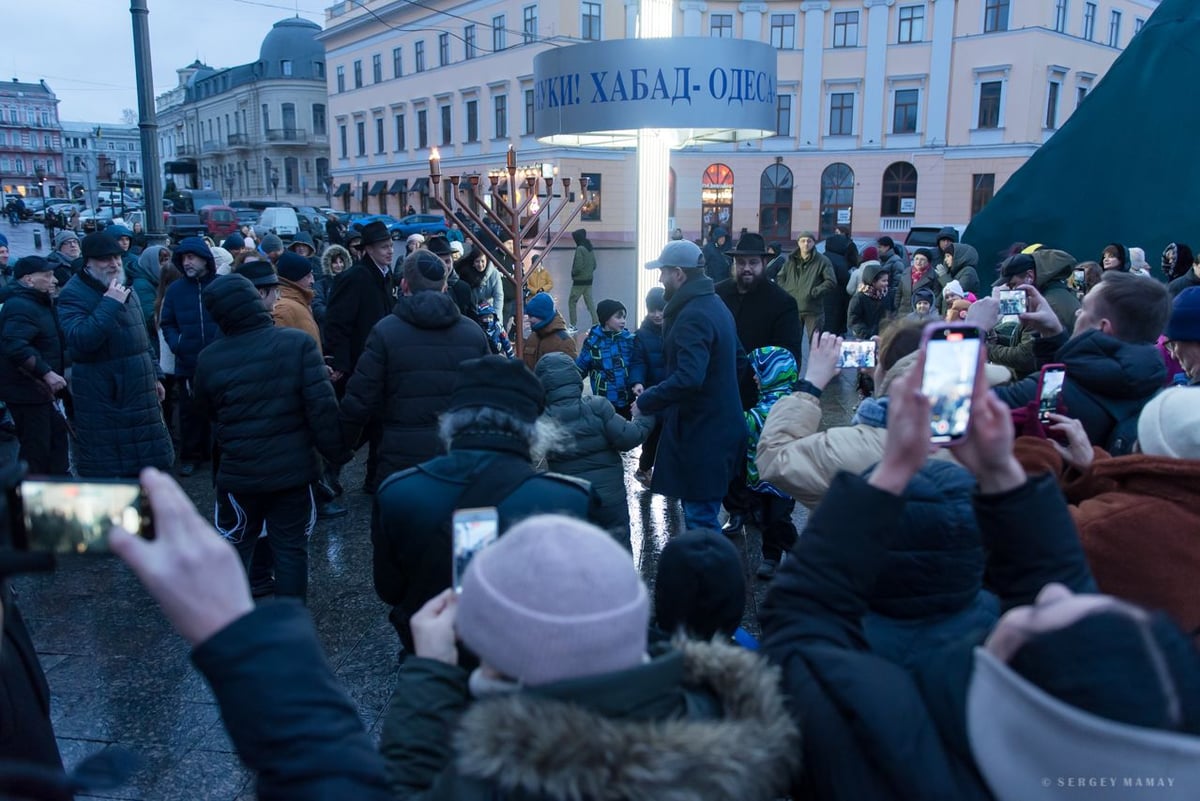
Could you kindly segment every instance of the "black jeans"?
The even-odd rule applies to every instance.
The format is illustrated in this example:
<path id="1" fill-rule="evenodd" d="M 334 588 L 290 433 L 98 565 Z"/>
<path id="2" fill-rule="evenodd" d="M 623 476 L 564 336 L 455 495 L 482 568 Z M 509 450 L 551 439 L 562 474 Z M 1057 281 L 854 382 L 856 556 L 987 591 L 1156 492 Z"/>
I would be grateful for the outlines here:
<path id="1" fill-rule="evenodd" d="M 181 463 L 203 463 L 209 461 L 212 449 L 211 428 L 208 418 L 196 411 L 192 387 L 192 379 L 189 375 L 180 386 L 178 409 L 179 416 L 180 458 Z"/>
<path id="2" fill-rule="evenodd" d="M 44 475 L 65 476 L 69 474 L 68 444 L 68 434 L 66 422 L 52 403 L 24 404 L 13 403 L 8 405 L 16 426 L 20 449 L 19 458 L 27 463 L 30 475 Z"/>
<path id="3" fill-rule="evenodd" d="M 219 533 L 235 545 L 247 570 L 265 524 L 275 561 L 276 595 L 306 599 L 308 575 L 307 537 L 311 534 L 316 518 L 315 503 L 310 489 L 307 485 L 303 487 L 264 493 L 232 493 L 220 490 L 216 514 L 216 526 Z"/>

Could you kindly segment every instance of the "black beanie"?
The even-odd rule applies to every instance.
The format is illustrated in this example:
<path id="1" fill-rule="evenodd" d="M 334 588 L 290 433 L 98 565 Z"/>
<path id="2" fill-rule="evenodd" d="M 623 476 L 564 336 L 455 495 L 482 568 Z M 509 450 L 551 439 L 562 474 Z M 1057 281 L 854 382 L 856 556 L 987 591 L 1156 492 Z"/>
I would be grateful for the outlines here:
<path id="1" fill-rule="evenodd" d="M 519 360 L 512 360 L 499 356 L 487 356 L 465 361 L 460 364 L 448 409 L 452 411 L 467 408 L 487 407 L 500 409 L 525 422 L 535 422 L 544 409 L 545 392 L 539 378 Z"/>
<path id="2" fill-rule="evenodd" d="M 31 274 L 39 272 L 48 272 L 53 271 L 54 266 L 45 259 L 39 256 L 34 255 L 32 256 L 25 256 L 19 259 L 12 268 L 13 278 L 18 279 Z"/>
<path id="3" fill-rule="evenodd" d="M 649 312 L 659 311 L 665 309 L 666 303 L 664 287 L 657 286 L 650 289 L 646 296 L 646 305 Z"/>
<path id="4" fill-rule="evenodd" d="M 603 325 L 613 316 L 619 312 L 626 313 L 626 308 L 619 301 L 611 299 L 606 299 L 599 302 L 596 307 L 599 325 Z"/>
<path id="5" fill-rule="evenodd" d="M 1167 615 L 1157 612 L 1143 622 L 1124 611 L 1096 611 L 1066 627 L 1036 635 L 1018 649 L 1008 662 L 1013 670 L 1051 696 L 1078 709 L 1112 721 L 1149 728 L 1200 734 L 1200 654 Z M 1149 649 L 1156 648 L 1163 658 L 1157 661 Z M 1177 709 L 1173 709 L 1169 697 L 1178 699 Z"/>
<path id="6" fill-rule="evenodd" d="M 311 262 L 306 258 L 292 251 L 285 251 L 280 257 L 276 265 L 276 269 L 279 276 L 289 281 L 297 282 L 313 272 Z"/>
<path id="7" fill-rule="evenodd" d="M 682 628 L 689 635 L 707 641 L 719 632 L 730 637 L 740 624 L 744 612 L 746 587 L 742 562 L 736 547 L 724 536 L 711 530 L 695 529 L 671 539 L 661 552 L 655 584 L 655 619 L 660 630 L 672 635 Z"/>

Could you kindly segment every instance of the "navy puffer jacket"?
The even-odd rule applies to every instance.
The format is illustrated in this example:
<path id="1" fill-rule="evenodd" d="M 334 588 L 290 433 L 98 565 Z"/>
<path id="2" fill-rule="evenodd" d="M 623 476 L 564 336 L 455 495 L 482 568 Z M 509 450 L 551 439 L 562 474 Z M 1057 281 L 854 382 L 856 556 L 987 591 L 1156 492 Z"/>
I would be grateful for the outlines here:
<path id="1" fill-rule="evenodd" d="M 176 358 L 175 375 L 186 377 L 193 376 L 198 355 L 206 346 L 221 336 L 220 329 L 202 302 L 201 293 L 216 277 L 215 262 L 210 251 L 200 238 L 190 237 L 183 240 L 172 256 L 172 261 L 185 277 L 171 284 L 164 296 L 160 317 L 160 326 L 166 343 Z M 182 256 L 189 253 L 206 258 L 208 268 L 204 275 L 197 279 L 186 276 L 182 264 Z"/>
<path id="2" fill-rule="evenodd" d="M 647 318 L 636 331 L 634 356 L 635 362 L 640 362 L 644 369 L 645 375 L 644 388 L 648 388 L 658 383 L 666 377 L 666 371 L 663 326 L 654 324 Z"/>

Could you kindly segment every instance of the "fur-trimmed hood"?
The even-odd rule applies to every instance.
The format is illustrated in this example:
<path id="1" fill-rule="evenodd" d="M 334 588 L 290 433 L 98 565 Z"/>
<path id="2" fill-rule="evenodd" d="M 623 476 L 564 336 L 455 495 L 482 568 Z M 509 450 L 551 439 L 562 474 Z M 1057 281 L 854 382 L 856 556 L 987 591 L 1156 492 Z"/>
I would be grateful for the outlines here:
<path id="1" fill-rule="evenodd" d="M 777 670 L 755 654 L 725 644 L 676 641 L 676 652 L 612 678 L 621 681 L 666 659 L 682 659 L 682 685 L 710 693 L 719 703 L 718 717 L 688 716 L 658 719 L 612 716 L 532 689 L 477 702 L 463 716 L 456 740 L 457 770 L 462 776 L 496 785 L 506 793 L 542 798 L 599 801 L 750 801 L 784 796 L 800 760 L 799 733 L 785 706 Z"/>

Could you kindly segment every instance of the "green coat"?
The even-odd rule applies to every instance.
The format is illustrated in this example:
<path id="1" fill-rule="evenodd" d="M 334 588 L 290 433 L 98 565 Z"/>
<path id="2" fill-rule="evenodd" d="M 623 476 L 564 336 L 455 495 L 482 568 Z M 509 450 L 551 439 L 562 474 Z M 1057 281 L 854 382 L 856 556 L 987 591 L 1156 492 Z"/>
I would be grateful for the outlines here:
<path id="1" fill-rule="evenodd" d="M 777 284 L 796 300 L 800 315 L 819 314 L 823 312 L 823 296 L 835 287 L 835 275 L 832 264 L 828 258 L 814 250 L 807 260 L 803 260 L 799 248 L 790 254 L 777 278 Z"/>
<path id="2" fill-rule="evenodd" d="M 596 264 L 596 259 L 593 251 L 582 245 L 578 245 L 575 250 L 571 273 L 572 284 L 580 286 L 592 285 Z"/>

